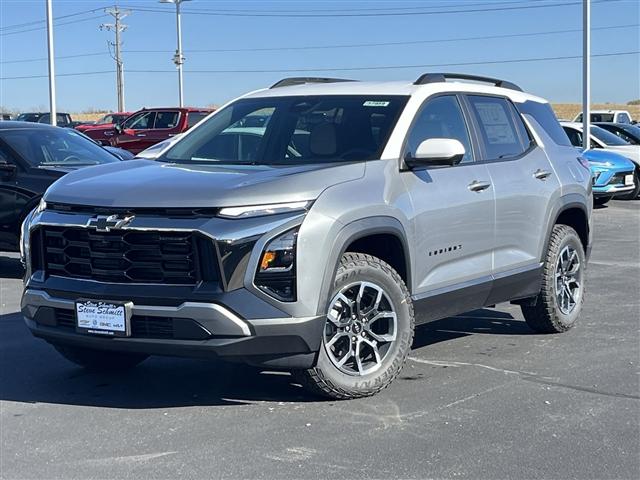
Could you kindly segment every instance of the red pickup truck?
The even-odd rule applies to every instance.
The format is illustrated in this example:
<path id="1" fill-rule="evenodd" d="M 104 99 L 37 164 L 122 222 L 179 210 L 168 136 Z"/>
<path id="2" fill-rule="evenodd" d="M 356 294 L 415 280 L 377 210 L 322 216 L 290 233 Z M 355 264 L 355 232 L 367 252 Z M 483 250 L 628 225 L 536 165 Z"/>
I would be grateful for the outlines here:
<path id="1" fill-rule="evenodd" d="M 123 122 L 113 128 L 109 137 L 109 144 L 114 147 L 122 148 L 136 154 L 159 142 L 185 131 L 211 113 L 214 109 L 198 108 L 152 108 L 150 109 L 143 109 L 131 115 Z"/>
<path id="2" fill-rule="evenodd" d="M 113 134 L 115 125 L 122 122 L 131 115 L 131 112 L 114 112 L 106 115 L 93 124 L 81 124 L 76 126 L 75 129 L 83 133 L 99 143 L 103 145 L 109 145 L 109 139 Z"/>

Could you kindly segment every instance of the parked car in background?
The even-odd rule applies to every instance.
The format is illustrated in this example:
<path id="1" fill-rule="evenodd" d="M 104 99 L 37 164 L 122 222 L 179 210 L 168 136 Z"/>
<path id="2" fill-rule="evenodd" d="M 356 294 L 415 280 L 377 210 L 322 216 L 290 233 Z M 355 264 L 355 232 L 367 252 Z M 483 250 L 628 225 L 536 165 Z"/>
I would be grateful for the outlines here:
<path id="1" fill-rule="evenodd" d="M 0 120 L 7 121 L 13 120 L 11 114 L 5 113 L 0 113 Z"/>
<path id="2" fill-rule="evenodd" d="M 622 197 L 633 192 L 636 187 L 634 171 L 635 171 L 635 166 L 633 162 L 625 157 L 614 152 L 603 150 L 588 150 L 581 153 L 588 161 L 591 169 L 593 190 L 594 204 L 599 205 L 604 205 L 610 200 L 615 197 Z"/>
<path id="3" fill-rule="evenodd" d="M 632 145 L 640 145 L 640 127 L 634 124 L 616 123 L 612 123 L 599 122 L 593 124 L 598 126 L 621 138 Z"/>
<path id="4" fill-rule="evenodd" d="M 634 178 L 635 189 L 629 193 L 619 197 L 625 199 L 636 199 L 640 193 L 640 145 L 632 145 L 621 138 L 597 126 L 591 125 L 590 145 L 592 149 L 602 149 L 618 153 L 631 160 L 635 165 L 635 180 Z M 560 122 L 573 146 L 582 148 L 582 124 L 574 122 Z"/>
<path id="5" fill-rule="evenodd" d="M 633 123 L 631 116 L 629 112 L 625 110 L 591 110 L 591 122 L 602 122 L 625 123 Z M 582 111 L 574 118 L 574 122 L 582 122 Z"/>
<path id="6" fill-rule="evenodd" d="M 51 118 L 50 113 L 46 112 L 35 112 L 31 113 L 20 113 L 16 119 L 18 121 L 38 123 L 50 124 Z M 66 113 L 58 112 L 56 115 L 56 122 L 57 126 L 70 128 L 74 127 L 76 122 L 74 122 L 70 114 Z"/>
<path id="7" fill-rule="evenodd" d="M 109 137 L 109 142 L 111 146 L 122 148 L 136 154 L 162 141 L 184 132 L 204 118 L 214 110 L 203 108 L 153 108 L 141 110 L 133 114 L 120 124 L 114 126 L 112 130 L 107 130 L 104 134 Z"/>
<path id="8" fill-rule="evenodd" d="M 109 145 L 102 145 L 95 140 L 89 137 L 84 133 L 78 131 L 78 134 L 89 140 L 117 157 L 118 159 L 123 160 L 130 160 L 134 158 L 134 155 L 130 152 L 126 150 L 117 147 L 113 147 Z"/>
<path id="9" fill-rule="evenodd" d="M 120 162 L 119 158 L 115 156 L 74 130 L 38 124 L 14 121 L 0 123 L 0 251 L 17 251 L 21 224 L 31 210 L 36 207 L 46 189 L 55 181 L 70 171 L 87 166 Z"/>
<path id="10" fill-rule="evenodd" d="M 111 113 L 104 116 L 96 122 L 83 124 L 76 126 L 76 130 L 80 131 L 86 134 L 91 138 L 102 144 L 109 144 L 108 140 L 110 136 L 112 136 L 114 127 L 128 118 L 131 114 L 131 112 L 117 112 L 115 113 Z M 105 135 L 105 132 L 111 132 L 111 135 Z"/>

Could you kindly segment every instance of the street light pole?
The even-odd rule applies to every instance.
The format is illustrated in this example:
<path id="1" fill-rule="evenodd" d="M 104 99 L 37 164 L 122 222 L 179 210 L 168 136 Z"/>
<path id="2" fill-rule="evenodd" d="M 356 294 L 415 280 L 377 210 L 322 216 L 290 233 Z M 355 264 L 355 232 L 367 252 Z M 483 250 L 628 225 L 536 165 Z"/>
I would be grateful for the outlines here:
<path id="1" fill-rule="evenodd" d="M 47 39 L 48 49 L 48 63 L 49 85 L 50 118 L 51 125 L 56 126 L 57 122 L 55 76 L 54 53 L 53 30 L 52 0 L 46 0 Z"/>
<path id="2" fill-rule="evenodd" d="M 590 34 L 591 14 L 591 0 L 583 0 L 583 94 L 582 103 L 583 137 L 583 149 L 586 150 L 590 148 L 590 98 L 591 88 L 590 75 L 591 67 L 590 63 L 591 49 L 591 38 Z"/>
<path id="3" fill-rule="evenodd" d="M 185 59 L 182 52 L 181 15 L 180 9 L 181 7 L 181 3 L 188 0 L 160 0 L 160 3 L 173 3 L 176 7 L 176 22 L 177 44 L 176 52 L 173 58 L 173 63 L 177 66 L 178 74 L 179 100 L 179 106 L 184 107 L 183 82 L 183 69 L 182 67 Z"/>

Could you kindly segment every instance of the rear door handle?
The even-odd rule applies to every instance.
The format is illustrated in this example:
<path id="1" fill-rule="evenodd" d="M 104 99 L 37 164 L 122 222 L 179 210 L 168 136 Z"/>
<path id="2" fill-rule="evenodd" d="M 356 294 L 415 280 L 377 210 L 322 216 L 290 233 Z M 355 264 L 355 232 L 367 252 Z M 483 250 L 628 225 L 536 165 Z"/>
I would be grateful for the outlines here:
<path id="1" fill-rule="evenodd" d="M 475 180 L 467 186 L 470 191 L 479 192 L 481 192 L 487 189 L 491 186 L 491 182 L 485 182 L 481 181 Z"/>
<path id="2" fill-rule="evenodd" d="M 546 180 L 552 173 L 549 171 L 538 169 L 533 174 L 536 179 L 542 180 Z"/>
<path id="3" fill-rule="evenodd" d="M 138 137 L 146 137 L 146 134 L 140 133 L 135 135 Z"/>

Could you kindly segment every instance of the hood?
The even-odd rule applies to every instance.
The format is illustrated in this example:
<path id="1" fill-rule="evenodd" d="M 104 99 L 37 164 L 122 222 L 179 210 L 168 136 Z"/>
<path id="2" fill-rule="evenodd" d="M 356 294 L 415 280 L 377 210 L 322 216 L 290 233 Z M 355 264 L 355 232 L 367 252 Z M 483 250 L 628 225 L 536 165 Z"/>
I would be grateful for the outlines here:
<path id="1" fill-rule="evenodd" d="M 623 145 L 619 146 L 615 146 L 607 146 L 604 150 L 615 152 L 620 154 L 628 158 L 640 166 L 640 145 Z"/>
<path id="2" fill-rule="evenodd" d="M 604 150 L 586 150 L 582 154 L 590 163 L 594 167 L 610 168 L 612 167 L 619 168 L 628 167 L 626 166 L 632 167 L 633 163 L 626 157 L 621 154 L 612 151 Z"/>
<path id="3" fill-rule="evenodd" d="M 293 166 L 233 166 L 211 165 L 178 165 L 146 160 L 130 160 L 78 170 L 63 177 L 48 189 L 44 200 L 51 202 L 96 206 L 133 208 L 156 207 L 181 207 L 185 208 L 241 206 L 309 200 L 317 198 L 323 190 L 333 185 L 361 178 L 365 169 L 365 163 L 333 164 Z"/>

